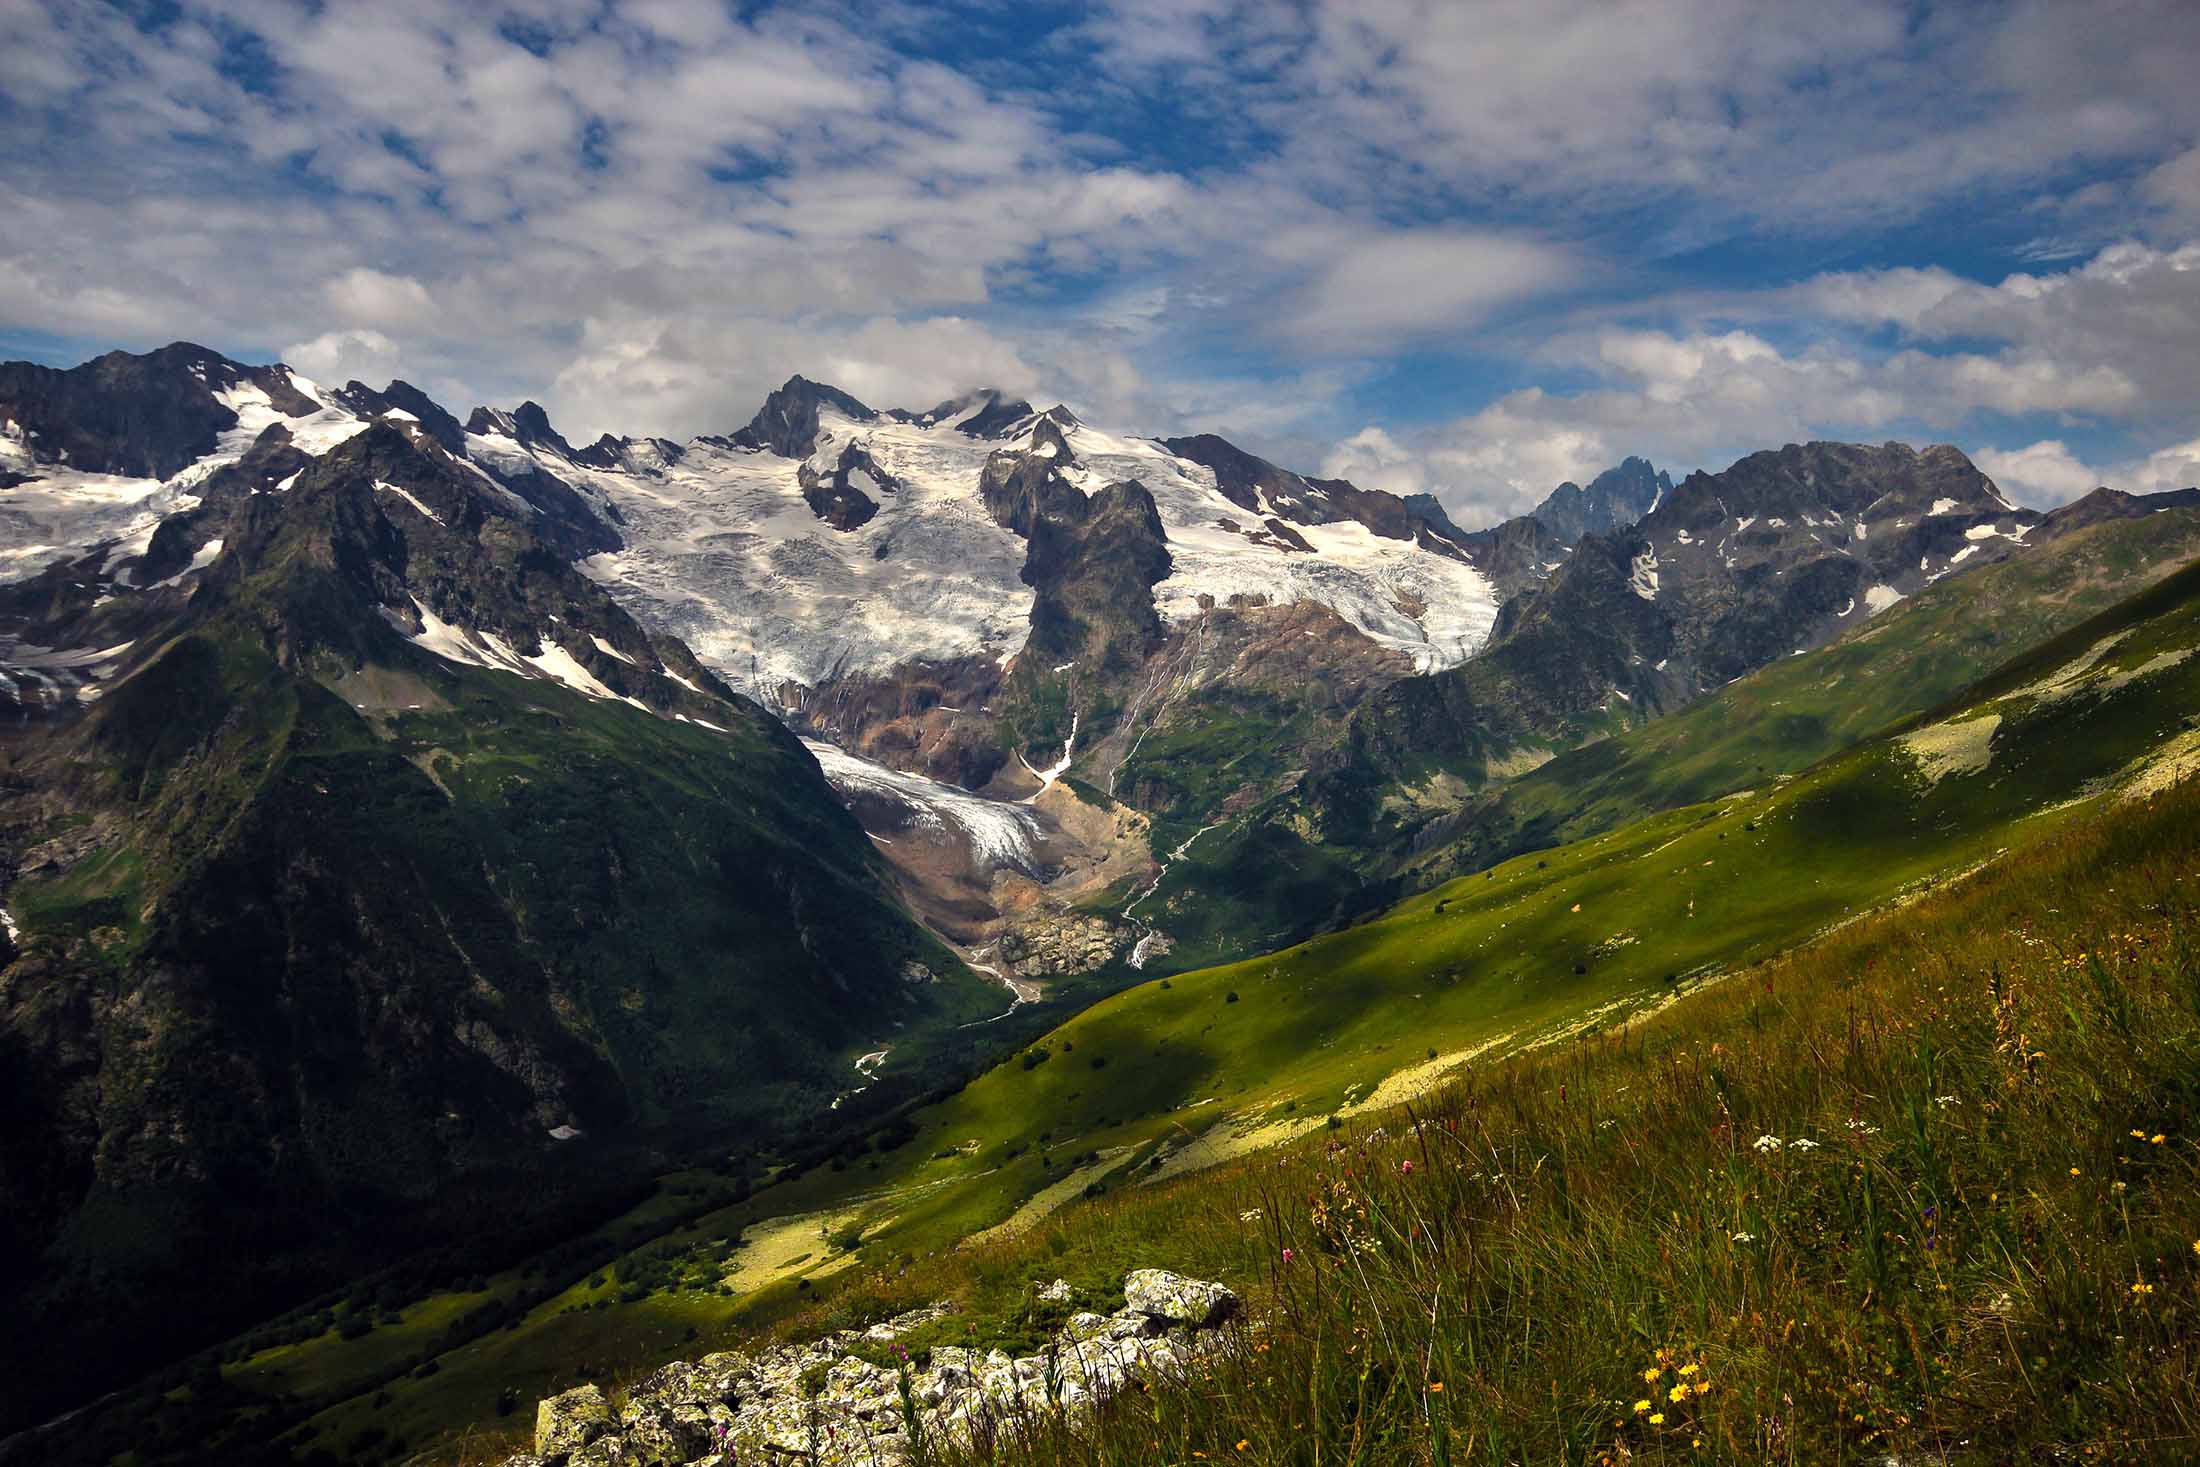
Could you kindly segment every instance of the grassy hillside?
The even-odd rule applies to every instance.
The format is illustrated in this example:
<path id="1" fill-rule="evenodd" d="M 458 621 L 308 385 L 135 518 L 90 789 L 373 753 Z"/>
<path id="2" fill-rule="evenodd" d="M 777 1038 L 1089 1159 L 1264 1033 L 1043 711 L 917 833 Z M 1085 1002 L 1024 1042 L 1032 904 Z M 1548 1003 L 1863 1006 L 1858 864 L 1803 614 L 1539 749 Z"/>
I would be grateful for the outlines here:
<path id="1" fill-rule="evenodd" d="M 1616 1462 L 2183 1461 L 2200 1454 L 2200 1304 L 2200 911 L 2200 783 L 2063 823 L 1973 877 L 1841 930 L 1650 1018 L 1477 1070 L 1415 1103 L 1199 1177 L 1107 1197 L 1019 1239 L 867 1280 L 798 1326 L 868 1318 L 924 1297 L 961 1296 L 975 1314 L 1011 1319 L 1034 1282 L 1058 1276 L 1101 1296 L 1131 1267 L 1161 1264 L 1228 1281 L 1249 1296 L 1261 1325 L 1180 1386 L 1136 1397 L 1077 1432 L 1044 1422 L 990 1461 L 1014 1463 Z"/>
<path id="2" fill-rule="evenodd" d="M 2001 952 L 2015 925 L 1949 932 L 1954 886 L 2017 902 L 2038 861 L 2136 828 L 2131 812 L 2189 811 L 2183 793 L 2157 806 L 2114 804 L 2192 761 L 2200 684 L 2200 571 L 2191 571 L 2025 657 L 1969 696 L 1782 782 L 1660 815 L 1608 835 L 1518 859 L 1407 901 L 1379 921 L 1247 963 L 1156 981 L 1098 1004 L 861 1153 L 733 1199 L 692 1178 L 604 1235 L 600 1256 L 559 1255 L 484 1281 L 471 1294 L 525 1293 L 503 1328 L 469 1343 L 434 1339 L 433 1323 L 456 1305 L 444 1294 L 405 1304 L 424 1370 L 330 1404 L 308 1423 L 313 1444 L 374 1460 L 396 1439 L 416 1447 L 472 1422 L 493 1428 L 500 1394 L 527 1400 L 578 1378 L 619 1374 L 821 1308 L 862 1310 L 886 1293 L 950 1287 L 986 1299 L 1032 1270 L 1080 1268 L 1093 1279 L 1137 1261 L 1207 1265 L 1168 1217 L 1181 1206 L 1212 1234 L 1219 1214 L 1196 1176 L 1246 1153 L 1357 1126 L 1369 1114 L 1520 1054 L 1570 1054 L 1637 1016 L 1729 1003 L 1757 988 L 1769 963 L 1817 964 L 1857 993 L 1872 968 L 1810 955 L 1860 952 L 1858 932 L 1910 933 L 1947 951 Z M 341 1338 L 253 1348 L 234 1359 L 221 1387 L 246 1401 L 280 1381 L 322 1381 L 333 1397 L 370 1375 L 345 1364 Z M 975 1310 L 958 1330 L 1022 1329 Z M 1667 1343 L 1671 1327 L 1646 1315 L 1643 1329 Z M 1070 1226 L 1054 1229 L 1050 1210 L 1073 1203 Z M 2096 919 L 2071 907 L 2071 928 Z"/>
<path id="3" fill-rule="evenodd" d="M 1769 777 L 1795 771 L 1954 694 L 1988 670 L 2127 598 L 2200 557 L 2200 511 L 2179 508 L 2138 519 L 2106 521 L 1999 563 L 1941 581 L 1833 644 L 1778 662 L 1674 714 L 1566 753 L 1493 789 L 1422 840 L 1431 851 L 1413 863 L 1423 879 L 1476 868 L 1494 858 L 1609 830 L 1648 812 L 1703 800 Z"/>
<path id="4" fill-rule="evenodd" d="M 1777 662 L 1677 712 L 1642 724 L 1630 706 L 1616 701 L 1579 730 L 1594 742 L 1549 745 L 1540 767 L 1521 755 L 1487 768 L 1478 760 L 1425 771 L 1413 786 L 1368 787 L 1350 829 L 1290 796 L 1204 837 L 1140 910 L 1179 940 L 1170 962 L 1188 966 L 1218 961 L 1258 938 L 1274 944 L 1366 910 L 1369 901 L 1477 870 L 1512 855 L 1598 835 L 1640 818 L 1797 771 L 1955 693 L 2008 658 L 2085 620 L 2200 557 L 2200 511 L 2183 508 L 2091 526 L 2002 562 L 1946 578 L 1835 643 Z"/>

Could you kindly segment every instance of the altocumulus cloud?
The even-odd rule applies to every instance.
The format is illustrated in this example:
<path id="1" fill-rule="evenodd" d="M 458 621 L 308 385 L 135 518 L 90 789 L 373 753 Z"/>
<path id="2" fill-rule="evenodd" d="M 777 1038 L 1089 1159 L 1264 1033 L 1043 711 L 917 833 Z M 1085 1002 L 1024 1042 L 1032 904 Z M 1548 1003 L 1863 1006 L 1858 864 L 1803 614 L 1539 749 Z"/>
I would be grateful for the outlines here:
<path id="1" fill-rule="evenodd" d="M 127 9 L 86 0 L 22 0 L 0 8 L 0 49 L 39 62 L 0 72 L 0 323 L 14 348 L 57 360 L 188 336 L 334 378 L 405 375 L 454 403 L 541 396 L 570 433 L 722 431 L 790 371 L 831 379 L 880 402 L 922 403 L 987 383 L 1055 399 L 1144 432 L 1219 430 L 1302 465 L 1440 493 L 1464 521 L 1487 520 L 1636 451 L 1680 472 L 1788 438 L 1843 436 L 1951 437 L 2035 503 L 2119 479 L 2141 488 L 2190 472 L 2190 382 L 2200 379 L 2200 9 L 2177 3 L 1817 4 L 1721 0 L 1306 0 L 1120 0 L 1105 4 L 722 3 L 718 0 L 414 0 L 377 6 L 212 0 Z"/>

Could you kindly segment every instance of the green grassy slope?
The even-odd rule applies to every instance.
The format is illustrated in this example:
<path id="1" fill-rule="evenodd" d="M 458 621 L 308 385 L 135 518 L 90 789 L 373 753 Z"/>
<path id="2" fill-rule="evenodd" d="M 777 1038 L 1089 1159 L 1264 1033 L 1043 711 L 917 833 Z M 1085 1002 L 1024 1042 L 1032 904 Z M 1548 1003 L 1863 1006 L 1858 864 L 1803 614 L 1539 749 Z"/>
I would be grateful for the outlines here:
<path id="1" fill-rule="evenodd" d="M 1493 778 L 1480 766 L 1422 770 L 1421 785 L 1366 788 L 1349 822 L 1289 795 L 1203 839 L 1140 911 L 1179 940 L 1169 964 L 1199 966 L 1266 939 L 1268 945 L 1368 910 L 1368 904 L 1531 850 L 1586 838 L 1658 811 L 1701 801 L 1807 766 L 1895 721 L 1928 708 L 2023 649 L 2082 621 L 2200 556 L 2200 510 L 2170 509 L 2144 518 L 2099 523 L 1990 566 L 1946 578 L 1834 644 L 1777 662 L 1668 716 L 1638 724 L 1624 703 L 1610 704 L 1602 728 L 1581 727 L 1593 739 L 1513 778 Z"/>
<path id="2" fill-rule="evenodd" d="M 1657 810 L 1708 799 L 1772 776 L 1796 771 L 1884 727 L 1933 706 L 1997 665 L 2147 587 L 2200 556 L 2200 510 L 2170 509 L 2143 519 L 2106 521 L 1996 564 L 1939 582 L 1835 643 L 1772 665 L 1674 714 L 1569 752 L 1497 787 L 1422 842 L 1437 848 L 1413 863 L 1424 878 L 1470 869 L 1522 849 L 1580 839 Z"/>
<path id="3" fill-rule="evenodd" d="M 986 1460 L 1009 1463 L 1623 1462 L 1824 1464 L 1906 1462 L 2191 1461 L 2200 1450 L 2194 1321 L 2200 1270 L 2200 925 L 2200 781 L 2031 830 L 2018 852 L 1903 909 L 1866 919 L 1646 1020 L 1475 1071 L 1444 1090 L 1282 1151 L 1160 1187 L 1115 1193 L 1019 1240 L 864 1278 L 800 1327 L 882 1316 L 919 1299 L 959 1297 L 969 1319 L 1012 1320 L 1036 1282 L 1060 1276 L 1103 1298 L 1130 1268 L 1160 1264 L 1233 1283 L 1263 1322 L 1182 1383 L 1125 1402 L 1078 1430 L 1042 1419 Z"/>
<path id="4" fill-rule="evenodd" d="M 1955 747 L 1936 778 L 1902 737 L 1875 738 L 1784 783 L 1649 818 L 1612 834 L 1508 862 L 1408 900 L 1376 921 L 1259 959 L 1147 984 L 1096 1005 L 1035 1046 L 1053 1057 L 1033 1069 L 1007 1062 L 924 1116 L 915 1150 L 981 1141 L 977 1154 L 928 1164 L 919 1176 L 965 1176 L 969 1185 L 891 1204 L 897 1222 L 883 1234 L 921 1248 L 964 1231 L 1004 1200 L 1035 1192 L 1048 1178 L 1047 1154 L 1121 1146 L 1176 1149 L 1195 1137 L 1221 1151 L 1232 1133 L 1307 1124 L 1414 1064 L 1545 1038 L 1589 1017 L 1653 1004 L 1692 975 L 1744 966 L 1939 874 L 1989 858 L 2062 803 L 2095 797 L 2099 785 L 2179 738 L 2200 706 L 2200 576 L 2194 569 L 2027 660 L 2003 677 L 2037 681 L 2107 638 L 2121 636 L 2068 695 L 2022 693 L 1989 682 L 1985 698 L 1914 736 L 1928 749 Z"/>
<path id="5" fill-rule="evenodd" d="M 1656 1010 L 1714 977 L 1751 971 L 1815 937 L 1831 951 L 1880 922 L 1870 910 L 1932 893 L 1957 873 L 2066 836 L 2145 780 L 2192 761 L 2200 676 L 2200 570 L 2187 571 L 2041 649 L 1934 713 L 1764 788 L 1660 814 L 1610 834 L 1524 857 L 1408 900 L 1376 922 L 1252 961 L 1149 983 L 1099 1004 L 914 1119 L 914 1135 L 843 1170 L 817 1169 L 666 1230 L 623 1234 L 677 1260 L 665 1282 L 622 1304 L 617 1279 L 574 1280 L 507 1331 L 441 1355 L 432 1378 L 392 1382 L 385 1406 L 357 1397 L 315 1417 L 316 1442 L 346 1442 L 380 1424 L 414 1444 L 491 1415 L 498 1392 L 515 1385 L 530 1396 L 581 1376 L 643 1367 L 782 1317 L 811 1294 L 867 1287 L 1019 1213 L 1033 1237 L 1076 1238 L 1083 1224 L 1050 1231 L 1034 1201 L 1065 1200 L 1076 1215 L 1146 1217 L 1165 1250 L 1176 1240 L 1137 1203 L 1092 1204 L 1083 1197 L 1180 1196 L 1170 1178 L 1363 1112 L 1560 1039 Z M 953 1268 L 966 1288 L 992 1288 L 1000 1248 L 1026 1269 L 1052 1265 L 1005 1243 L 980 1247 Z M 1145 1236 L 1130 1224 L 1108 1232 L 1104 1266 L 1119 1267 Z M 770 1239 L 785 1245 L 784 1268 L 737 1273 Z M 712 1282 L 731 1268 L 742 1281 L 730 1296 Z"/>

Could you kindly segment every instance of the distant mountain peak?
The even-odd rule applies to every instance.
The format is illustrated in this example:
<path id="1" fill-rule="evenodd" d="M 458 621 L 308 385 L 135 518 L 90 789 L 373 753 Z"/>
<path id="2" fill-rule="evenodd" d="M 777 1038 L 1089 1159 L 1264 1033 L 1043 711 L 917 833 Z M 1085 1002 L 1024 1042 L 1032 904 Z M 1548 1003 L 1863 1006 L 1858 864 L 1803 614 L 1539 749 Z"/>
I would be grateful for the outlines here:
<path id="1" fill-rule="evenodd" d="M 796 374 L 768 396 L 750 423 L 733 435 L 731 442 L 750 449 L 767 449 L 785 458 L 806 459 L 815 451 L 820 408 L 828 407 L 856 421 L 872 421 L 880 415 L 845 391 L 813 381 Z"/>
<path id="2" fill-rule="evenodd" d="M 1562 483 L 1531 514 L 1563 544 L 1574 545 L 1589 534 L 1603 534 L 1634 524 L 1656 507 L 1672 489 L 1671 479 L 1641 456 L 1631 456 L 1595 477 L 1586 488 L 1570 482 Z"/>

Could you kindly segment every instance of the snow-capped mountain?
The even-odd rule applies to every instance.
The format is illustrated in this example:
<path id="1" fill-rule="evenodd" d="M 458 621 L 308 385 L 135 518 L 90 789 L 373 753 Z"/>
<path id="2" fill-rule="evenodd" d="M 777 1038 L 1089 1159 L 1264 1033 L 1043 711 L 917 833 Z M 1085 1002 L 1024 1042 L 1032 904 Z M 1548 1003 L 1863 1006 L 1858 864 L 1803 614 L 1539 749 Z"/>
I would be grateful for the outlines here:
<path id="1" fill-rule="evenodd" d="M 573 484 L 617 517 L 625 545 L 585 560 L 584 569 L 761 701 L 789 707 L 846 675 L 881 675 L 904 663 L 982 657 L 1005 666 L 1024 648 L 1037 589 L 1026 579 L 1027 537 L 987 507 L 980 488 L 989 463 L 1005 455 L 1051 461 L 1052 477 L 1087 497 L 1113 482 L 1137 482 L 1154 498 L 1171 566 L 1152 592 L 1156 611 L 1172 625 L 1235 596 L 1328 605 L 1377 645 L 1401 650 L 1420 671 L 1456 665 L 1483 644 L 1496 617 L 1497 591 L 1468 555 L 1389 504 L 1391 523 L 1333 512 L 1277 488 L 1230 491 L 1213 468 L 1158 441 L 1106 433 L 1058 408 L 1043 414 L 989 392 L 921 414 L 876 412 L 844 394 L 794 378 L 740 434 L 671 445 L 612 440 L 575 455 L 553 436 L 478 416 L 465 442 L 468 456 L 502 476 L 538 469 Z"/>

